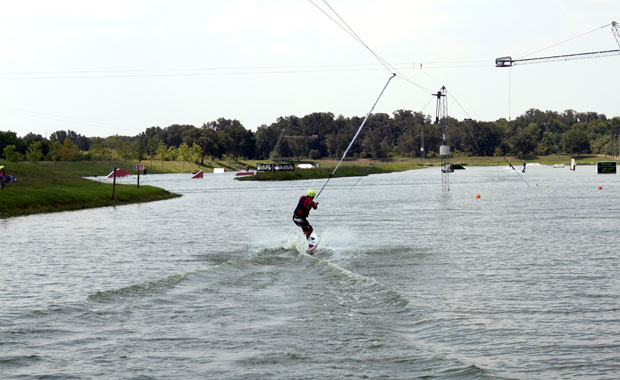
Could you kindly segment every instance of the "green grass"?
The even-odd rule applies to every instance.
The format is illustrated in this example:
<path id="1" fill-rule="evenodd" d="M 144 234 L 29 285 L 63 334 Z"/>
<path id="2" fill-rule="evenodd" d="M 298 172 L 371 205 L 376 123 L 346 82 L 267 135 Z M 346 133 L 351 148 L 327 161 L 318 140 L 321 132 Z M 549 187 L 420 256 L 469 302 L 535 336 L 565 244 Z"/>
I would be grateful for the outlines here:
<path id="1" fill-rule="evenodd" d="M 84 179 L 81 175 L 108 174 L 109 168 L 98 168 L 93 172 L 82 162 L 35 165 L 28 163 L 16 163 L 0 161 L 0 165 L 5 165 L 6 173 L 16 177 L 18 182 L 6 184 L 4 190 L 0 192 L 0 199 L 2 206 L 0 210 L 0 218 L 4 218 L 31 214 L 74 210 L 97 207 L 110 206 L 167 199 L 179 196 L 165 190 L 150 186 L 142 186 L 138 189 L 136 185 L 116 185 L 115 198 L 112 200 L 112 185 Z"/>
<path id="2" fill-rule="evenodd" d="M 148 174 L 177 173 L 188 173 L 200 170 L 207 172 L 212 172 L 214 167 L 223 168 L 228 171 L 246 170 L 247 166 L 256 167 L 256 161 L 247 161 L 243 160 L 235 161 L 223 159 L 224 160 L 205 160 L 204 165 L 192 163 L 177 161 L 143 160 L 140 163 L 144 165 Z M 119 160 L 117 161 L 74 161 L 70 162 L 66 161 L 53 162 L 47 161 L 40 162 L 38 166 L 52 170 L 68 171 L 75 175 L 82 176 L 100 176 L 109 174 L 115 167 L 124 169 L 135 173 L 134 166 L 138 161 L 131 160 L 125 161 Z M 8 166 L 13 165 L 10 162 Z"/>

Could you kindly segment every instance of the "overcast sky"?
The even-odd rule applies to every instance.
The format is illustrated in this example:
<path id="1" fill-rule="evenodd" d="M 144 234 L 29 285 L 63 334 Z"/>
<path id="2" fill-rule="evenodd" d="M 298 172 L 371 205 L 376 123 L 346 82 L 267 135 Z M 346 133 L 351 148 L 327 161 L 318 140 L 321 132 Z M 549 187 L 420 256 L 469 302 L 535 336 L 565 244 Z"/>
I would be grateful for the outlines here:
<path id="1" fill-rule="evenodd" d="M 331 12 L 324 0 L 286 0 L 166 1 L 0 0 L 0 130 L 15 131 L 19 137 L 31 132 L 47 136 L 58 130 L 73 130 L 86 136 L 137 135 L 152 126 L 166 127 L 174 123 L 200 125 L 221 117 L 239 120 L 248 130 L 272 123 L 280 116 L 296 115 L 300 117 L 313 112 L 329 112 L 347 117 L 366 115 L 391 74 L 372 53 L 318 9 Z M 495 68 L 494 59 L 511 55 L 513 59 L 620 49 L 608 24 L 613 20 L 620 21 L 620 0 L 521 0 L 517 1 L 467 0 L 327 0 L 329 4 L 369 48 L 400 72 L 389 85 L 374 111 L 390 113 L 401 108 L 435 115 L 435 101 L 431 94 L 446 85 L 448 93 L 448 114 L 458 119 L 470 118 L 486 121 L 516 117 L 531 108 L 561 112 L 568 109 L 599 112 L 611 117 L 620 115 L 620 55 L 602 58 L 515 66 L 511 68 Z"/>

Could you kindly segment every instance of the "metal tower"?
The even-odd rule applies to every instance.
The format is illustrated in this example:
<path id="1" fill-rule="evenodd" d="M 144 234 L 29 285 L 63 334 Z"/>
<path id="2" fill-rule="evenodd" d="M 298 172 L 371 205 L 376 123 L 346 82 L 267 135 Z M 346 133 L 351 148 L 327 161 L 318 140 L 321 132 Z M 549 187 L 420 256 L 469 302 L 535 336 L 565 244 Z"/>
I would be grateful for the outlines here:
<path id="1" fill-rule="evenodd" d="M 432 95 L 437 97 L 436 112 L 436 117 L 435 122 L 438 126 L 442 134 L 442 144 L 439 148 L 439 152 L 441 159 L 442 185 L 442 191 L 446 192 L 450 190 L 449 177 L 449 173 L 453 171 L 453 170 L 449 162 L 450 148 L 447 144 L 446 138 L 448 123 L 447 91 L 443 85 L 440 90 L 435 94 Z"/>
<path id="2" fill-rule="evenodd" d="M 620 49 L 614 49 L 612 50 L 598 51 L 581 53 L 577 53 L 533 58 L 513 59 L 509 56 L 499 57 L 495 59 L 496 67 L 510 67 L 519 64 L 525 64 L 549 62 L 564 61 L 580 59 L 595 58 L 610 56 L 615 55 L 620 55 Z M 611 31 L 620 48 L 620 24 L 614 21 L 610 22 L 612 23 L 602 26 L 605 27 L 611 25 Z"/>

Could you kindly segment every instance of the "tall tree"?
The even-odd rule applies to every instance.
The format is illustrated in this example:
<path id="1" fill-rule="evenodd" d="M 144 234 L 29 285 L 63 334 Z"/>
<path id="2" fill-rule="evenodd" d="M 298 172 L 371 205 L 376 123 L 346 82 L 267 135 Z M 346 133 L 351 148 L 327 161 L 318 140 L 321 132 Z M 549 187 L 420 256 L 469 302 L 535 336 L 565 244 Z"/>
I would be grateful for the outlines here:
<path id="1" fill-rule="evenodd" d="M 69 138 L 65 138 L 60 151 L 60 160 L 67 161 L 74 161 L 78 158 L 80 151 L 77 145 L 73 143 L 73 141 Z M 59 145 L 61 143 L 58 141 Z"/>
<path id="2" fill-rule="evenodd" d="M 4 147 L 4 156 L 6 160 L 13 162 L 17 162 L 21 160 L 22 159 L 22 155 L 17 150 L 16 146 L 14 145 L 8 145 Z"/>
<path id="3" fill-rule="evenodd" d="M 110 156 L 106 153 L 107 148 L 105 147 L 104 142 L 102 138 L 94 138 L 91 144 L 90 150 L 89 151 L 91 155 L 91 160 L 95 161 L 108 159 L 107 158 Z"/>
<path id="4" fill-rule="evenodd" d="M 526 128 L 520 128 L 510 139 L 512 153 L 518 156 L 525 156 L 531 154 L 536 149 L 537 143 L 536 136 L 529 131 L 526 130 Z"/>
<path id="5" fill-rule="evenodd" d="M 277 127 L 273 125 L 269 126 L 263 125 L 257 128 L 255 135 L 256 145 L 256 149 L 255 158 L 261 160 L 269 158 L 271 153 L 274 149 L 281 131 L 279 131 Z"/>
<path id="6" fill-rule="evenodd" d="M 15 146 L 17 151 L 18 149 L 16 148 L 20 145 L 20 141 L 17 137 L 16 133 L 14 132 L 9 131 L 3 132 L 5 131 L 0 131 L 0 152 L 4 152 L 5 147 L 11 145 Z"/>
<path id="7" fill-rule="evenodd" d="M 27 150 L 26 156 L 29 161 L 34 165 L 38 165 L 40 160 L 43 158 L 42 146 L 42 142 L 40 141 L 32 141 Z"/>
<path id="8" fill-rule="evenodd" d="M 167 158 L 168 149 L 164 143 L 160 141 L 157 148 L 157 156 L 161 162 L 163 169 L 163 163 Z"/>
<path id="9" fill-rule="evenodd" d="M 50 147 L 50 141 L 42 137 L 40 134 L 29 133 L 22 138 L 24 146 L 29 147 L 33 142 L 37 141 L 41 142 L 41 149 L 43 156 L 44 156 L 48 155 Z"/>
<path id="10" fill-rule="evenodd" d="M 586 133 L 582 129 L 573 128 L 564 134 L 562 141 L 565 153 L 572 153 L 576 154 L 585 153 L 590 153 L 590 142 Z"/>

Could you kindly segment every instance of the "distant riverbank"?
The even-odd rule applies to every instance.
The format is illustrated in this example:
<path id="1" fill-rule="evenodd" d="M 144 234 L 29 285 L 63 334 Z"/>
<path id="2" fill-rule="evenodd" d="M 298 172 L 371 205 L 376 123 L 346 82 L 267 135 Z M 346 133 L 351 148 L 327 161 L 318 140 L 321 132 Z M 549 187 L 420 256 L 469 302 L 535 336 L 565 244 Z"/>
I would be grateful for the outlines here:
<path id="1" fill-rule="evenodd" d="M 112 185 L 88 180 L 83 178 L 89 176 L 106 176 L 115 166 L 132 171 L 133 161 L 117 161 L 95 162 L 86 161 L 68 162 L 42 162 L 37 165 L 23 162 L 17 163 L 0 161 L 0 165 L 5 165 L 7 173 L 17 177 L 17 182 L 6 185 L 4 191 L 0 192 L 0 218 L 6 218 L 15 216 L 109 206 L 169 199 L 179 196 L 162 189 L 150 186 L 116 185 L 115 196 L 112 200 Z M 203 165 L 173 161 L 142 160 L 149 174 L 192 172 L 198 170 L 212 171 L 216 167 L 229 171 L 256 170 L 258 163 L 311 163 L 315 169 L 299 169 L 289 172 L 263 172 L 253 176 L 238 177 L 241 181 L 263 180 L 268 181 L 328 178 L 338 163 L 337 159 L 308 160 L 224 160 L 208 161 Z M 336 172 L 334 177 L 362 176 L 416 169 L 440 165 L 440 158 L 423 159 L 419 158 L 392 158 L 379 160 L 369 159 L 346 159 Z M 506 165 L 510 162 L 516 166 L 521 164 L 522 159 L 514 157 L 455 157 L 450 159 L 451 163 L 467 166 L 477 166 Z M 571 156 L 553 155 L 528 159 L 527 163 L 554 164 L 570 164 Z M 574 157 L 579 165 L 594 164 L 598 161 L 610 161 L 610 157 L 590 155 Z"/>
<path id="2" fill-rule="evenodd" d="M 388 158 L 386 159 L 348 159 L 343 162 L 333 176 L 334 177 L 364 176 L 368 175 L 418 169 L 441 165 L 440 158 Z M 304 160 L 300 161 L 315 166 L 311 169 L 296 169 L 292 171 L 259 172 L 254 176 L 245 176 L 236 179 L 243 181 L 273 181 L 327 178 L 331 175 L 339 160 L 328 159 L 320 160 Z M 454 157 L 449 160 L 451 164 L 466 166 L 502 166 L 506 165 L 521 166 L 524 159 L 515 157 Z M 545 165 L 563 164 L 569 165 L 572 157 L 565 155 L 551 155 L 549 156 L 537 157 L 530 159 L 525 159 L 526 163 L 537 163 Z M 610 161 L 609 157 L 593 155 L 586 156 L 575 156 L 578 165 L 591 165 L 599 161 Z M 274 162 L 283 163 L 288 161 L 279 160 Z"/>

